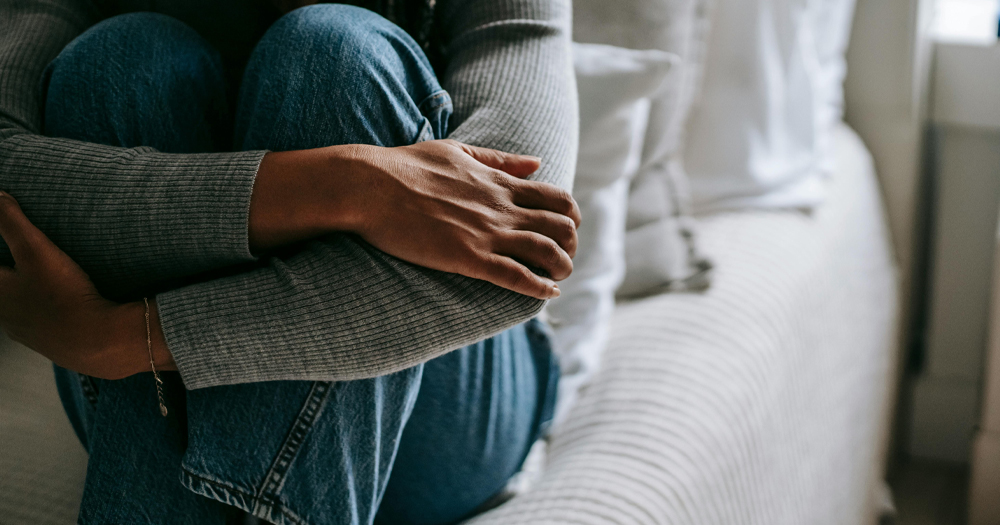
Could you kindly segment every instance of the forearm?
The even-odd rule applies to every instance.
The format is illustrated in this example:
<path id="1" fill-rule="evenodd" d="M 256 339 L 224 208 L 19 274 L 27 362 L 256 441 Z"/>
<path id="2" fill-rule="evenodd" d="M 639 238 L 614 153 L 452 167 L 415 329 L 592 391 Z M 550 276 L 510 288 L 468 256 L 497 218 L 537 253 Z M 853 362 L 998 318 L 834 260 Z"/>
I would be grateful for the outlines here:
<path id="1" fill-rule="evenodd" d="M 141 293 L 163 280 L 195 274 L 207 270 L 253 260 L 248 244 L 247 217 L 255 176 L 263 151 L 222 154 L 168 155 L 148 148 L 118 148 L 22 133 L 0 141 L 0 186 L 18 199 L 29 218 L 88 272 L 100 291 L 118 298 Z M 0 243 L 0 264 L 10 264 L 11 258 L 7 245 Z"/>
<path id="2" fill-rule="evenodd" d="M 441 82 L 455 102 L 450 138 L 469 144 L 540 157 L 545 161 L 531 179 L 558 185 L 567 190 L 572 190 L 578 141 L 578 107 L 570 44 L 571 1 L 565 0 L 439 0 L 438 9 L 443 25 L 452 28 L 446 36 L 448 68 Z M 487 86 L 483 80 L 483 71 L 489 71 Z M 502 86 L 515 86 L 519 89 L 506 89 Z"/>
<path id="3" fill-rule="evenodd" d="M 350 231 L 358 221 L 356 206 L 350 206 L 345 197 L 357 192 L 359 146 L 343 146 L 278 153 L 260 151 L 225 154 L 171 155 L 144 148 L 128 149 L 22 134 L 0 142 L 0 185 L 17 199 L 31 220 L 86 270 L 101 291 L 113 297 L 132 297 L 171 280 L 255 260 L 253 255 L 335 231 Z M 0 265 L 11 263 L 8 247 L 0 241 Z"/>
<path id="4" fill-rule="evenodd" d="M 259 253 L 334 232 L 353 232 L 362 218 L 355 198 L 359 192 L 359 179 L 364 177 L 364 151 L 371 146 L 345 145 L 317 149 L 282 152 L 269 152 L 264 155 L 258 170 L 249 207 L 248 234 L 250 250 L 254 253 Z"/>
<path id="5" fill-rule="evenodd" d="M 44 98 L 39 87 L 44 69 L 69 43 L 103 15 L 91 2 L 80 0 L 25 0 L 0 3 L 0 172 L 0 188 L 19 198 L 26 213 L 55 241 L 84 266 L 101 289 L 116 297 L 144 290 L 163 278 L 177 277 L 252 259 L 247 244 L 247 211 L 254 178 L 263 151 L 201 155 L 169 155 L 146 148 L 119 148 L 42 136 Z M 11 264 L 11 255 L 5 243 L 0 242 L 0 264 Z"/>
<path id="6" fill-rule="evenodd" d="M 177 371 L 175 363 L 165 341 L 159 319 L 159 314 L 155 299 L 149 299 L 149 323 L 147 332 L 146 316 L 147 310 L 143 300 L 122 304 L 113 309 L 108 318 L 105 332 L 110 340 L 101 346 L 107 349 L 107 355 L 102 358 L 102 367 L 109 377 L 120 378 L 151 370 L 151 359 L 157 371 Z"/>
<path id="7" fill-rule="evenodd" d="M 156 296 L 166 341 L 187 388 L 199 388 L 229 384 L 278 380 L 350 380 L 387 374 L 419 364 L 451 350 L 494 335 L 537 314 L 545 302 L 474 279 L 415 266 L 385 254 L 353 236 L 339 235 L 311 244 L 303 251 L 286 259 L 273 258 L 268 266 L 249 272 L 186 287 Z"/>

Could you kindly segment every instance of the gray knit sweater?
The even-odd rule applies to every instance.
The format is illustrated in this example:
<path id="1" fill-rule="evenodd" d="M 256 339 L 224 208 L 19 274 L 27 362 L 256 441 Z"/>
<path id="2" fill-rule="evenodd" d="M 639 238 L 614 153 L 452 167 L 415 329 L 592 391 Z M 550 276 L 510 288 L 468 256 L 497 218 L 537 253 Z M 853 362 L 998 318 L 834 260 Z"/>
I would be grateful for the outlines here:
<path id="1" fill-rule="evenodd" d="M 0 5 L 0 188 L 18 198 L 26 214 L 89 273 L 101 292 L 117 297 L 140 294 L 178 278 L 229 268 L 199 282 L 169 289 L 156 295 L 167 343 L 188 389 L 269 380 L 354 380 L 398 371 L 499 332 L 537 314 L 543 303 L 484 282 L 414 266 L 379 251 L 350 235 L 332 235 L 308 244 L 297 252 L 256 262 L 248 248 L 248 210 L 255 174 L 264 151 L 206 154 L 165 154 L 150 148 L 118 148 L 41 136 L 41 104 L 38 87 L 41 72 L 67 43 L 103 16 L 83 0 L 4 0 Z M 438 0 L 436 9 L 446 66 L 440 80 L 455 102 L 451 138 L 470 144 L 543 157 L 543 167 L 533 178 L 570 188 L 576 154 L 577 108 L 569 45 L 570 0 Z M 12 264 L 8 248 L 0 241 L 0 264 Z"/>

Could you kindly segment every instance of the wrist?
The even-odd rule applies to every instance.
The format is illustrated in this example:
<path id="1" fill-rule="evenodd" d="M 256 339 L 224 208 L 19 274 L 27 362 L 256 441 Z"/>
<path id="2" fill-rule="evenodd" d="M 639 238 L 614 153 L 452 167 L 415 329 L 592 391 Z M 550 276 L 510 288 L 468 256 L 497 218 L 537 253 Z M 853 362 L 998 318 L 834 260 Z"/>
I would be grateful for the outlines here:
<path id="1" fill-rule="evenodd" d="M 98 348 L 90 354 L 94 358 L 87 368 L 93 371 L 86 374 L 105 379 L 120 379 L 149 370 L 148 357 L 144 361 L 145 347 L 144 309 L 142 303 L 126 303 L 109 306 L 92 326 L 99 332 L 92 340 L 99 341 Z"/>
<path id="2" fill-rule="evenodd" d="M 255 252 L 263 251 L 337 231 L 352 232 L 362 223 L 365 207 L 365 199 L 362 190 L 363 182 L 370 171 L 373 146 L 357 145 L 345 145 L 286 152 L 270 152 L 265 155 L 258 170 L 252 194 L 248 222 L 248 234 L 251 250 Z"/>
<path id="3" fill-rule="evenodd" d="M 330 203 L 338 212 L 331 214 L 327 225 L 331 231 L 355 233 L 359 233 L 366 222 L 373 208 L 372 192 L 375 187 L 376 159 L 385 148 L 375 146 L 358 144 L 337 147 L 335 154 L 331 156 L 332 170 L 334 174 L 327 183 Z"/>
<path id="4" fill-rule="evenodd" d="M 151 344 L 147 347 L 146 308 L 142 301 L 114 305 L 107 314 L 104 322 L 99 324 L 101 331 L 110 339 L 103 345 L 103 351 L 99 352 L 96 368 L 103 372 L 99 375 L 109 379 L 120 379 L 139 373 L 151 371 L 150 356 L 158 371 L 176 370 L 176 366 L 163 338 L 155 302 L 150 299 L 149 326 L 149 340 Z"/>

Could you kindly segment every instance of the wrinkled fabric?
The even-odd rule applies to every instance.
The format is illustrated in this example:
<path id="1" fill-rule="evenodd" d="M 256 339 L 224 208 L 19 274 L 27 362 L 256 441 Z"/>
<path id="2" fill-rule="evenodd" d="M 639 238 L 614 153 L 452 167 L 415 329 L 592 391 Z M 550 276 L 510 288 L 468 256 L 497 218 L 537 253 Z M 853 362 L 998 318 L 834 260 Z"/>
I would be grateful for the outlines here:
<path id="1" fill-rule="evenodd" d="M 404 371 L 368 379 L 341 382 L 275 381 L 186 390 L 178 373 L 163 373 L 169 417 L 160 416 L 151 372 L 116 381 L 99 380 L 56 368 L 57 382 L 69 418 L 90 456 L 79 523 L 221 524 L 243 519 L 246 514 L 278 524 L 368 524 L 377 519 L 393 523 L 450 523 L 469 515 L 504 487 L 550 420 L 558 373 L 543 326 L 533 321 Z M 44 76 L 46 107 L 45 131 L 48 135 L 128 147 L 147 146 L 170 152 L 209 152 L 221 148 L 287 150 L 351 143 L 397 146 L 446 136 L 452 105 L 423 54 L 404 31 L 371 12 L 352 7 L 324 5 L 297 10 L 274 23 L 251 54 L 231 117 L 220 56 L 196 31 L 170 16 L 138 12 L 106 19 L 77 38 L 50 64 Z"/>

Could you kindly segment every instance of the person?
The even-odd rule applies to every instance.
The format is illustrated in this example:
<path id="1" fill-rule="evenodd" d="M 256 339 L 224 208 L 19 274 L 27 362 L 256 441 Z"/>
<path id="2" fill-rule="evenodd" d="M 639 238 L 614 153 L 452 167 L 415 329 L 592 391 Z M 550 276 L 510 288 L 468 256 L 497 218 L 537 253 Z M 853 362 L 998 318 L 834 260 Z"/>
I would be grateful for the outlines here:
<path id="1" fill-rule="evenodd" d="M 570 195 L 576 142 L 576 100 L 569 52 L 569 0 L 449 0 L 305 5 L 313 2 L 25 0 L 0 5 L 0 266 L 0 326 L 11 337 L 54 361 L 62 404 L 90 456 L 79 523 L 240 523 L 253 517 L 273 523 L 453 523 L 486 506 L 518 468 L 550 416 L 558 372 L 543 324 L 533 318 L 571 271 L 580 214 Z"/>

